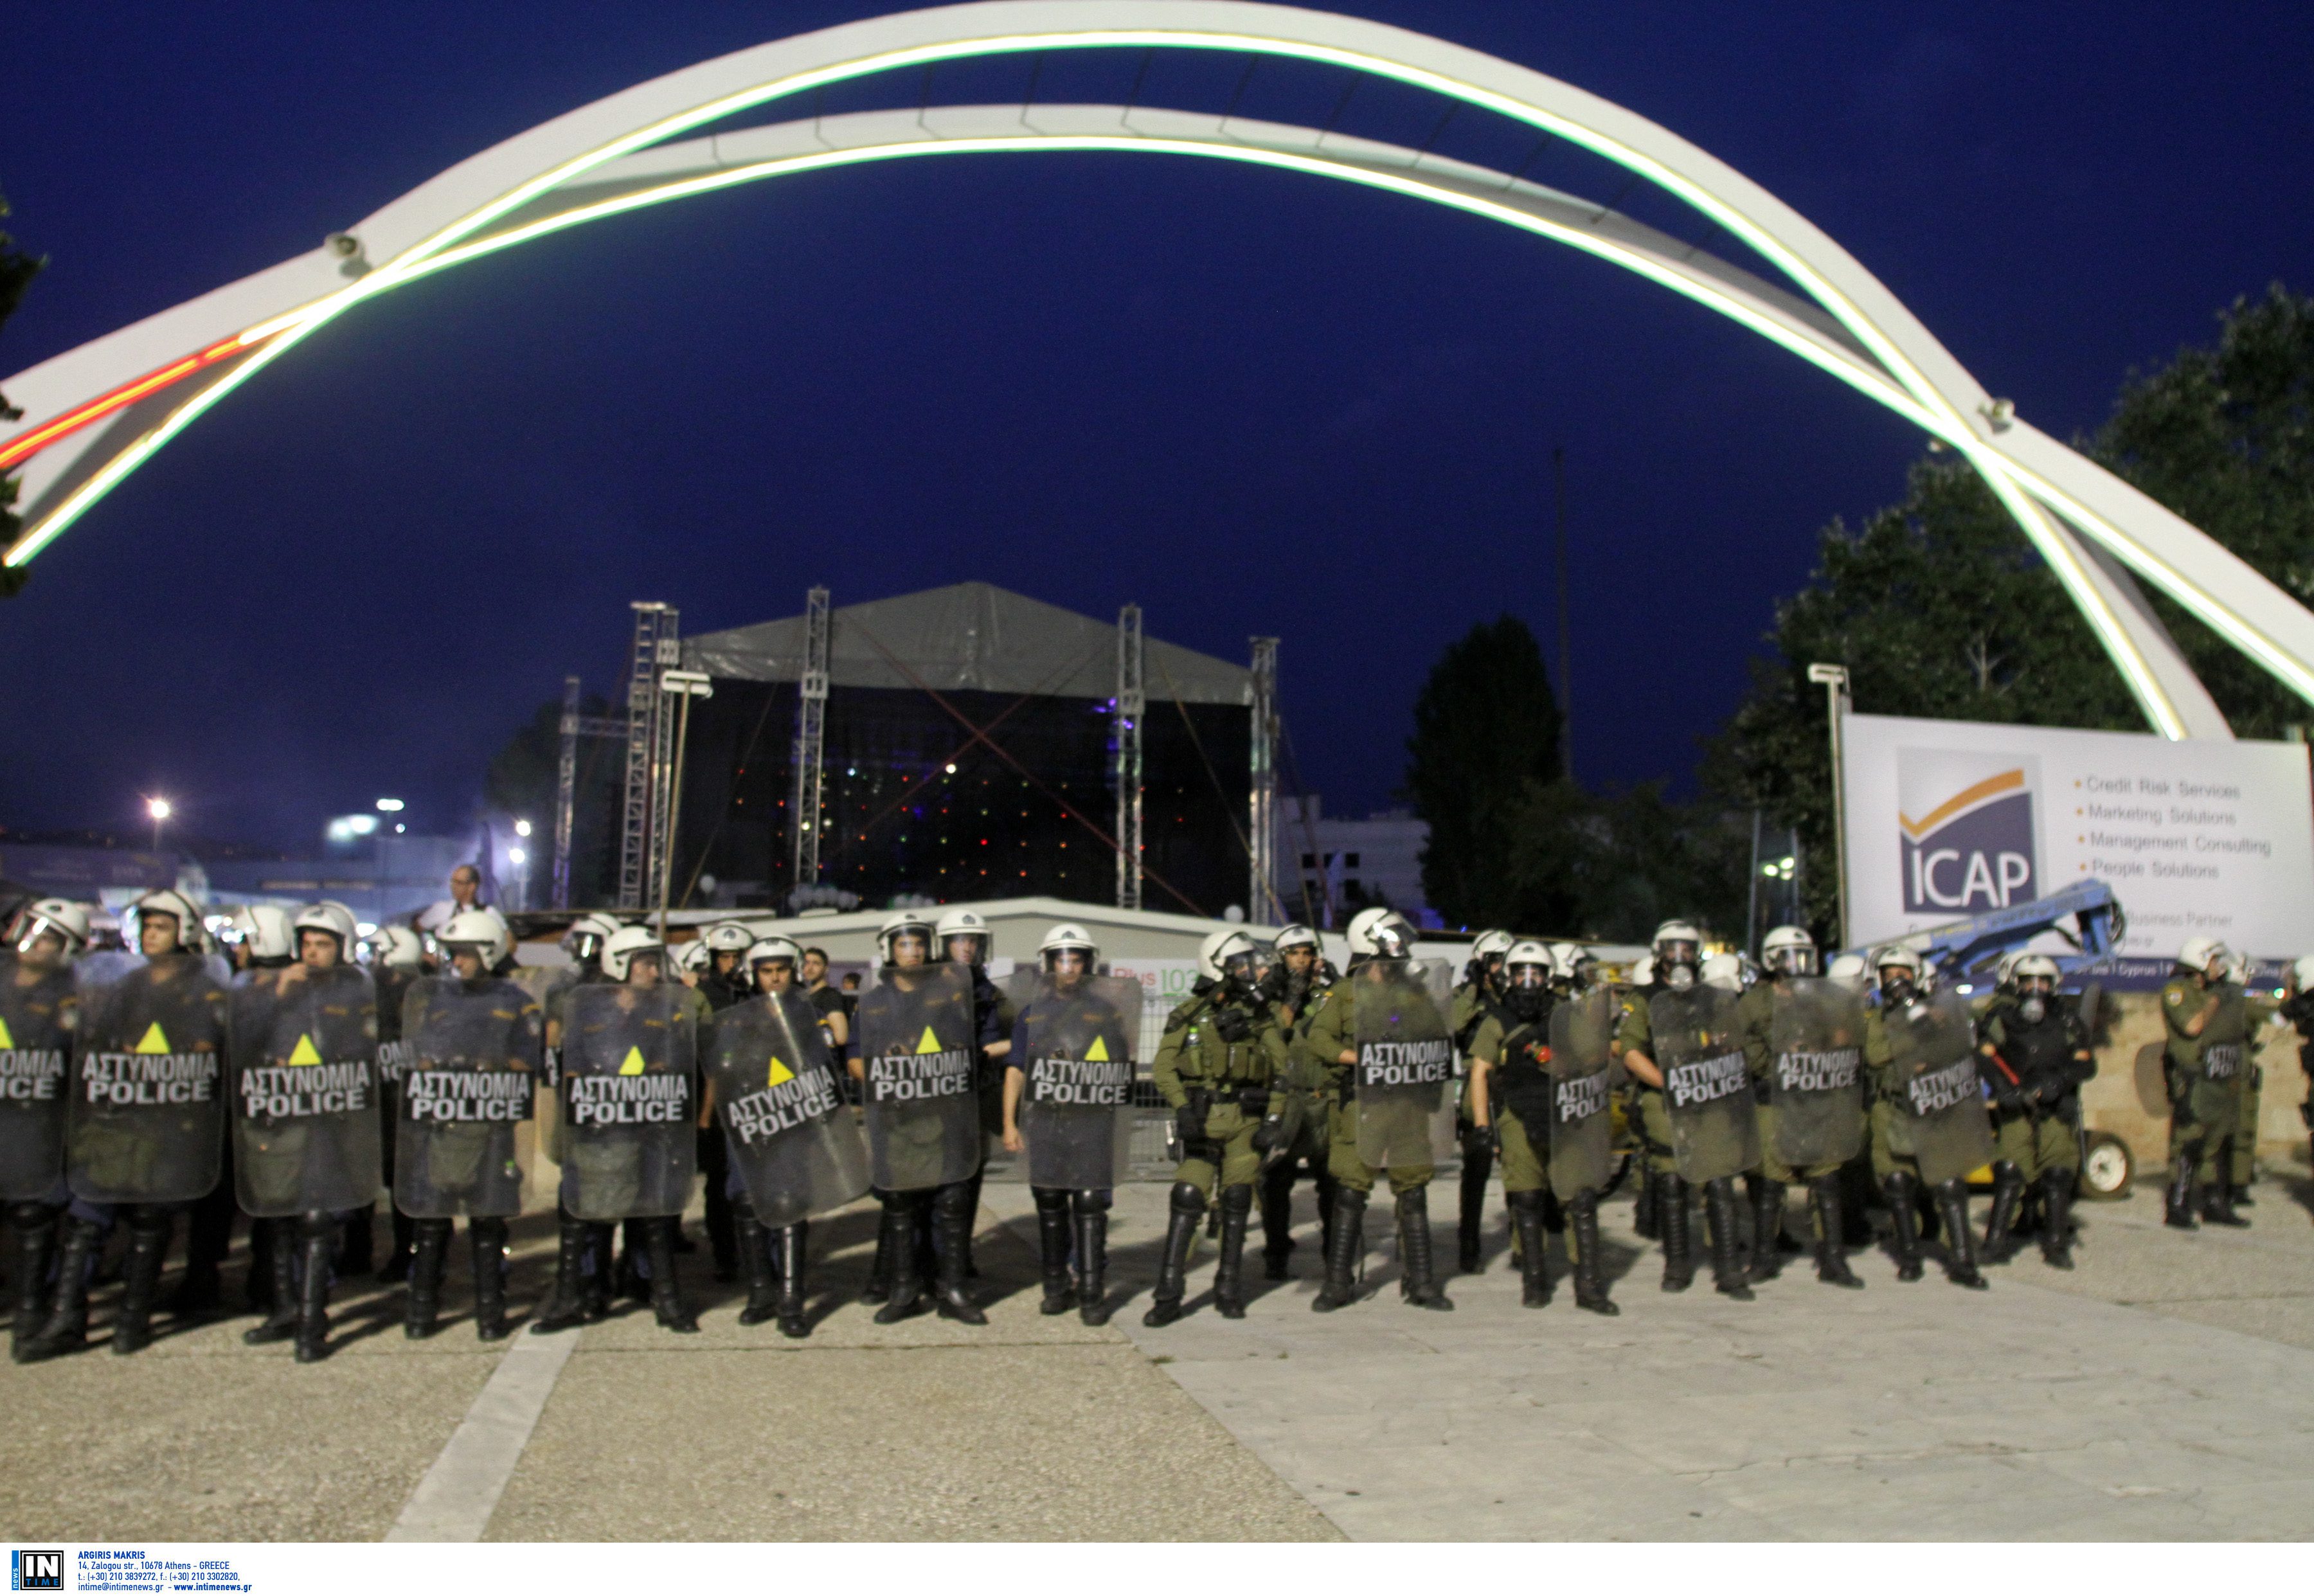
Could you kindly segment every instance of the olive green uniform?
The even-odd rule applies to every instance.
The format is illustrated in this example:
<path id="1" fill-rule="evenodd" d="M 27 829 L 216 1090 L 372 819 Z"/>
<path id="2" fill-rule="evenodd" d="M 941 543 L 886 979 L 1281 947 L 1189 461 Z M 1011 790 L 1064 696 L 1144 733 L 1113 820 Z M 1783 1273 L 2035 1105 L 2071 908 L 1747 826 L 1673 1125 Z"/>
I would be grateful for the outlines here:
<path id="1" fill-rule="evenodd" d="M 1473 1045 L 1480 1026 L 1499 1010 L 1499 1003 L 1482 973 L 1461 983 L 1453 992 L 1449 1027 L 1463 1066 L 1458 1085 L 1457 1133 L 1462 1159 L 1459 1185 L 1458 1263 L 1465 1273 L 1477 1273 L 1482 1270 L 1483 1213 L 1488 1184 L 1495 1168 L 1496 1137 L 1477 1126 L 1471 1108 Z"/>
<path id="2" fill-rule="evenodd" d="M 1292 1192 L 1298 1170 L 1306 1163 L 1316 1183 L 1322 1235 L 1330 1232 L 1333 1182 L 1329 1168 L 1328 1089 L 1324 1074 L 1310 1063 L 1303 1043 L 1323 996 L 1325 966 L 1312 969 L 1307 985 L 1298 990 L 1282 969 L 1274 970 L 1259 989 L 1276 1016 L 1288 1062 L 1281 1080 L 1284 1118 L 1283 1139 L 1260 1177 L 1259 1204 L 1266 1277 L 1277 1281 L 1287 1277 L 1286 1257 L 1292 1250 Z"/>
<path id="3" fill-rule="evenodd" d="M 1321 1072 L 1329 1087 L 1329 1168 L 1340 1186 L 1367 1195 L 1385 1174 L 1395 1195 L 1426 1188 L 1435 1175 L 1435 1167 L 1430 1161 L 1383 1170 L 1365 1162 L 1358 1153 L 1358 1107 L 1355 1093 L 1354 1065 L 1341 1062 L 1342 1054 L 1356 1052 L 1354 983 L 1358 977 L 1356 972 L 1332 985 L 1328 991 L 1306 1035 L 1305 1055 Z"/>
<path id="4" fill-rule="evenodd" d="M 1748 1071 L 1754 1083 L 1762 1159 L 1760 1172 L 1768 1180 L 1781 1186 L 1812 1182 L 1839 1172 L 1839 1163 L 1807 1164 L 1795 1168 L 1783 1160 L 1777 1150 L 1778 1115 L 1771 1090 L 1775 1062 L 1773 1041 L 1773 983 L 1764 981 L 1745 991 L 1737 1006 L 1738 1033 L 1745 1054 Z"/>
<path id="5" fill-rule="evenodd" d="M 1885 1183 L 1892 1174 L 1904 1174 L 1916 1182 L 1921 1178 L 1917 1161 L 1911 1156 L 1893 1150 L 1892 1133 L 1903 1088 L 1893 1071 L 1894 1057 L 1882 1011 L 1877 1007 L 1867 1010 L 1863 1060 L 1871 1100 L 1868 1124 L 1872 1168 L 1876 1180 Z"/>
<path id="6" fill-rule="evenodd" d="M 1252 1185 L 1262 1158 L 1251 1142 L 1263 1119 L 1278 1115 L 1284 1107 L 1286 1046 L 1275 1013 L 1253 996 L 1219 1000 L 1211 993 L 1185 1001 L 1172 1011 L 1153 1065 L 1153 1084 L 1170 1108 L 1201 1108 L 1205 1140 L 1184 1147 L 1174 1181 L 1194 1186 L 1207 1202 L 1222 1188 Z"/>
<path id="7" fill-rule="evenodd" d="M 1549 1019 L 1528 1024 L 1505 1015 L 1488 1014 L 1479 1020 L 1469 1048 L 1475 1078 L 1479 1067 L 1488 1071 L 1489 1120 L 1501 1146 L 1500 1166 L 1506 1195 L 1549 1190 L 1548 1146 L 1541 1135 L 1530 1135 L 1527 1118 L 1518 1112 L 1506 1084 L 1506 1060 L 1525 1056 L 1533 1068 L 1532 1048 L 1548 1048 Z M 1538 1128 L 1548 1123 L 1537 1115 Z"/>
<path id="8" fill-rule="evenodd" d="M 1676 1175 L 1677 1167 L 1669 1114 L 1662 1089 L 1638 1080 L 1634 1075 L 1632 1084 L 1637 1113 L 1633 1116 L 1647 1168 L 1656 1175 Z M 1618 1059 L 1633 1048 L 1653 1058 L 1653 1039 L 1649 1009 L 1652 990 L 1634 988 L 1621 994 L 1621 1010 L 1613 1042 L 1613 1053 Z"/>
<path id="9" fill-rule="evenodd" d="M 2087 1032 L 2070 1005 L 2051 999 L 2051 1015 L 2037 1027 L 2026 1026 L 2014 999 L 2004 999 L 1985 1013 L 1980 1035 L 1989 1054 L 1987 1075 L 1994 1089 L 1992 1113 L 1996 1163 L 2013 1165 L 2029 1185 L 2051 1171 L 2077 1174 L 2080 1164 L 2079 1133 L 2071 1109 L 2072 1089 L 2096 1072 Z M 2055 1060 L 2059 1054 L 2071 1068 L 2060 1070 Z M 2038 1087 L 2035 1101 L 2027 1098 Z"/>
<path id="10" fill-rule="evenodd" d="M 2173 1172 L 2191 1166 L 2193 1177 L 2205 1190 L 2229 1180 L 2231 1166 L 2226 1155 L 2239 1122 L 2241 1075 L 2246 1068 L 2250 1024 L 2248 1007 L 2237 990 L 2230 993 L 2225 984 L 2209 988 L 2180 975 L 2167 982 L 2161 990 L 2161 1008 L 2167 1032 L 2164 1064 L 2172 1112 L 2169 1148 Z M 2204 1071 L 2205 1055 L 2213 1045 L 2237 1048 L 2240 1060 L 2229 1078 L 2212 1080 Z M 2220 997 L 2197 1036 L 2189 1033 L 2186 1027 L 2204 1011 L 2213 993 Z"/>

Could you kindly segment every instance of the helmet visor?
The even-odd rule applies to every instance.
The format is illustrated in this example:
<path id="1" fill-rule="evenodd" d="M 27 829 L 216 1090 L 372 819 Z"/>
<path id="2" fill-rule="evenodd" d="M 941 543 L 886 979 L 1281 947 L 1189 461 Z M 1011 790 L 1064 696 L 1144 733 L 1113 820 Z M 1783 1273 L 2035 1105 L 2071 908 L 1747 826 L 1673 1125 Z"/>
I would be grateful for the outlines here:
<path id="1" fill-rule="evenodd" d="M 1513 991 L 1539 992 L 1547 988 L 1550 972 L 1543 966 L 1527 963 L 1523 963 L 1510 967 L 1507 974 L 1508 984 Z"/>
<path id="2" fill-rule="evenodd" d="M 986 963 L 988 939 L 985 932 L 954 932 L 943 939 L 944 957 L 949 962 L 978 966 Z"/>
<path id="3" fill-rule="evenodd" d="M 1807 976 L 1816 973 L 1816 949 L 1803 946 L 1788 946 L 1775 949 L 1768 955 L 1767 965 L 1771 971 L 1789 976 Z"/>

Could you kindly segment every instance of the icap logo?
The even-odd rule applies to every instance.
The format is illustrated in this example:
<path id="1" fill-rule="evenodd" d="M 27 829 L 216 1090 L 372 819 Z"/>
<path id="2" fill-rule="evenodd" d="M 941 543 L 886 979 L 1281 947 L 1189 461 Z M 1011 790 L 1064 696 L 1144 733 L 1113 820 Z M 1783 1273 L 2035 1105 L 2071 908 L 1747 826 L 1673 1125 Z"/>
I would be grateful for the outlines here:
<path id="1" fill-rule="evenodd" d="M 1901 828 L 1903 907 L 1908 913 L 2000 909 L 2037 897 L 2037 852 L 2033 799 L 2039 785 L 2036 758 L 1905 747 L 1898 751 L 1898 818 Z"/>

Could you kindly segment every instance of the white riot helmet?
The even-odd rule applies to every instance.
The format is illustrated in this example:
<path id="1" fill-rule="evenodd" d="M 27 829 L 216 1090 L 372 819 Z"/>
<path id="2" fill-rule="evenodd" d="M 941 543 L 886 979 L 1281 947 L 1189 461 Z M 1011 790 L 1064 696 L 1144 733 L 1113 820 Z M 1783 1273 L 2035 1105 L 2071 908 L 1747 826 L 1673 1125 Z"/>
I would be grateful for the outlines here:
<path id="1" fill-rule="evenodd" d="M 1873 955 L 1872 969 L 1885 997 L 1893 1001 L 1901 1001 L 1926 987 L 1922 960 L 1913 950 L 1900 944 L 1889 944 Z"/>
<path id="2" fill-rule="evenodd" d="M 1557 976 L 1574 992 L 1579 993 L 1588 990 L 1595 983 L 1597 962 L 1595 956 L 1584 945 L 1569 942 L 1550 944 L 1549 949 Z"/>
<path id="3" fill-rule="evenodd" d="M 1549 948 L 1536 940 L 1521 940 L 1511 944 L 1504 952 L 1503 975 L 1506 990 L 1512 994 L 1545 992 L 1557 969 L 1557 963 Z"/>
<path id="4" fill-rule="evenodd" d="M 603 973 L 614 981 L 623 982 L 628 979 L 633 958 L 639 955 L 658 957 L 665 971 L 665 948 L 655 931 L 648 925 L 634 925 L 623 928 L 605 941 L 601 958 Z"/>
<path id="5" fill-rule="evenodd" d="M 2036 981 L 2046 983 L 2036 989 L 2045 996 L 2054 992 L 2062 974 L 2053 957 L 2044 954 L 2026 953 L 2013 960 L 2010 973 L 2020 992 L 2030 991 L 2024 983 Z"/>
<path id="6" fill-rule="evenodd" d="M 2247 988 L 2251 983 L 2255 972 L 2253 961 L 2246 952 L 2231 951 L 2228 966 L 2227 978 L 2235 984 Z"/>
<path id="7" fill-rule="evenodd" d="M 940 916 L 935 928 L 935 944 L 941 960 L 977 966 L 986 963 L 993 948 L 993 938 L 985 918 L 971 910 L 958 907 L 948 910 Z M 960 957 L 956 944 L 960 939 L 967 939 L 975 945 L 967 948 Z"/>
<path id="8" fill-rule="evenodd" d="M 2177 965 L 2197 975 L 2205 974 L 2211 962 L 2228 957 L 2228 949 L 2220 939 L 2204 936 L 2196 936 L 2186 939 L 2176 958 Z"/>
<path id="9" fill-rule="evenodd" d="M 424 962 L 422 946 L 415 932 L 406 926 L 390 924 L 378 927 L 367 939 L 371 950 L 372 963 L 391 967 L 415 969 Z"/>
<path id="10" fill-rule="evenodd" d="M 676 974 L 702 974 L 708 971 L 712 951 L 704 938 L 696 938 L 681 945 L 674 951 L 673 965 Z"/>
<path id="11" fill-rule="evenodd" d="M 479 908 L 464 910 L 454 914 L 433 934 L 446 960 L 454 957 L 457 949 L 469 947 L 478 953 L 485 975 L 494 969 L 511 951 L 512 937 L 505 921 L 493 909 Z"/>
<path id="12" fill-rule="evenodd" d="M 914 936 L 922 941 L 927 963 L 931 958 L 934 948 L 932 921 L 919 910 L 903 909 L 888 915 L 879 930 L 877 944 L 879 962 L 888 966 L 894 964 L 893 949 L 895 942 L 903 936 Z"/>
<path id="13" fill-rule="evenodd" d="M 1082 953 L 1084 972 L 1090 974 L 1098 963 L 1099 949 L 1083 927 L 1073 922 L 1064 922 L 1052 927 L 1040 943 L 1038 950 L 1043 968 L 1048 972 L 1055 969 L 1055 956 L 1064 952 Z"/>
<path id="14" fill-rule="evenodd" d="M 786 936 L 772 935 L 755 940 L 746 949 L 745 958 L 746 966 L 752 973 L 756 966 L 764 964 L 784 961 L 793 969 L 799 969 L 802 955 L 799 945 Z"/>
<path id="15" fill-rule="evenodd" d="M 1484 966 L 1489 959 L 1505 957 L 1516 940 L 1507 930 L 1489 930 L 1480 933 L 1472 942 L 1472 959 Z"/>
<path id="16" fill-rule="evenodd" d="M 1847 952 L 1833 958 L 1827 968 L 1827 978 L 1860 991 L 1866 983 L 1868 974 L 1865 958 L 1860 955 Z"/>
<path id="17" fill-rule="evenodd" d="M 1652 954 L 1643 954 L 1632 962 L 1629 968 L 1627 978 L 1630 984 L 1635 987 L 1645 987 L 1655 983 L 1655 962 Z"/>
<path id="18" fill-rule="evenodd" d="M 2295 991 L 2301 994 L 2314 990 L 2314 954 L 2295 960 L 2291 968 L 2292 982 Z"/>
<path id="19" fill-rule="evenodd" d="M 1771 930 L 1762 942 L 1762 963 L 1772 975 L 1798 977 L 1812 976 L 1816 973 L 1818 951 L 1813 937 L 1804 929 L 1796 925 L 1782 925 Z"/>
<path id="20" fill-rule="evenodd" d="M 310 930 L 326 932 L 337 938 L 340 960 L 350 960 L 358 930 L 357 923 L 351 911 L 343 904 L 333 901 L 324 901 L 305 906 L 296 916 L 293 925 L 296 949 L 302 954 L 302 932 Z"/>
<path id="21" fill-rule="evenodd" d="M 746 927 L 735 921 L 723 921 L 707 927 L 696 940 L 711 954 L 731 953 L 745 954 L 756 939 Z"/>
<path id="22" fill-rule="evenodd" d="M 286 912 L 272 904 L 249 904 L 236 911 L 230 922 L 230 930 L 252 961 L 287 962 L 295 957 L 296 947 L 291 918 Z"/>
<path id="23" fill-rule="evenodd" d="M 561 948 L 574 961 L 582 964 L 598 959 L 605 942 L 620 929 L 618 921 L 606 915 L 590 913 L 578 917 L 565 932 L 561 941 Z"/>
<path id="24" fill-rule="evenodd" d="M 1359 912 L 1350 921 L 1347 934 L 1349 949 L 1354 956 L 1391 959 L 1411 957 L 1418 935 L 1412 927 L 1397 911 L 1379 904 Z"/>
<path id="25" fill-rule="evenodd" d="M 1700 978 L 1703 984 L 1731 992 L 1740 993 L 1745 986 L 1744 963 L 1740 957 L 1733 953 L 1724 953 L 1707 957 L 1700 967 Z"/>
<path id="26" fill-rule="evenodd" d="M 1650 950 L 1657 980 L 1674 991 L 1686 990 L 1698 978 L 1700 971 L 1702 934 L 1697 927 L 1684 921 L 1672 920 L 1660 923 L 1651 940 Z"/>
<path id="27" fill-rule="evenodd" d="M 1199 951 L 1199 970 L 1206 978 L 1217 982 L 1233 980 L 1241 985 L 1252 983 L 1257 952 L 1252 938 L 1241 929 L 1231 928 L 1209 933 L 1201 942 Z"/>
<path id="28" fill-rule="evenodd" d="M 1291 948 L 1306 948 L 1315 952 L 1320 949 L 1320 942 L 1317 932 L 1309 926 L 1296 922 L 1287 924 L 1278 930 L 1272 939 L 1273 950 L 1281 957 Z"/>
<path id="29" fill-rule="evenodd" d="M 10 934 L 10 944 L 19 955 L 31 952 L 34 942 L 43 936 L 53 936 L 62 943 L 62 958 L 70 959 L 87 948 L 92 928 L 87 909 L 83 905 L 59 897 L 36 901 L 20 913 Z"/>
<path id="30" fill-rule="evenodd" d="M 148 916 L 165 915 L 176 921 L 178 947 L 188 953 L 199 951 L 205 934 L 199 913 L 184 895 L 172 888 L 163 888 L 146 893 L 136 900 L 131 911 L 137 921 L 136 946 L 141 949 L 143 926 Z"/>

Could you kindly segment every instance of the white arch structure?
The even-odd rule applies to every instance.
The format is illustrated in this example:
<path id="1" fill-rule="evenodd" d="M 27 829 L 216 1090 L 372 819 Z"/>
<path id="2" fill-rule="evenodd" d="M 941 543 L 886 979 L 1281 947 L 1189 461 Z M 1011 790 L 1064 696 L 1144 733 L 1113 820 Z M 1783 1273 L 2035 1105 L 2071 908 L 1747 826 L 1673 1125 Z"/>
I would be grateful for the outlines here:
<path id="1" fill-rule="evenodd" d="M 925 154 L 1040 150 L 1145 152 L 1221 158 L 1355 182 L 1500 221 L 1630 269 L 1748 327 L 1894 411 L 1965 457 L 1996 493 L 2089 622 L 2154 730 L 2172 738 L 2231 736 L 2224 719 L 2132 578 L 2148 580 L 2301 695 L 2314 702 L 2314 616 L 2222 546 L 2120 479 L 2014 417 L 1854 258 L 1787 205 L 1707 153 L 1625 109 L 1532 70 L 1417 33 L 1355 18 L 1238 0 L 993 0 L 879 17 L 772 42 L 664 75 L 558 117 L 456 164 L 313 250 L 0 380 L 23 418 L 0 427 L 0 472 L 19 468 L 23 531 L 4 562 L 22 566 L 192 420 L 323 324 L 393 288 L 479 256 L 639 207 L 786 174 Z M 1144 107 L 1021 105 L 858 113 L 682 140 L 683 134 L 750 109 L 861 76 L 970 57 L 1056 49 L 1194 48 L 1322 63 L 1397 81 L 1525 123 L 1609 160 L 1693 207 L 1775 267 L 1789 287 L 1774 285 L 1590 201 L 1465 163 L 1319 130 Z"/>

